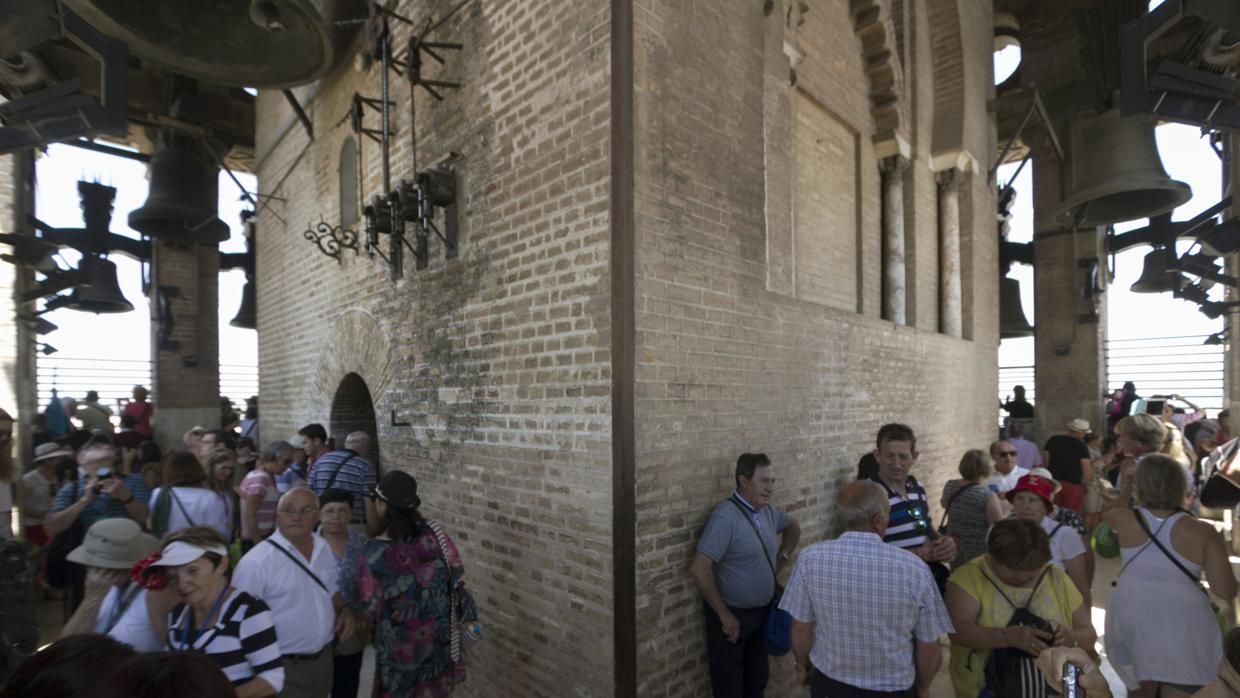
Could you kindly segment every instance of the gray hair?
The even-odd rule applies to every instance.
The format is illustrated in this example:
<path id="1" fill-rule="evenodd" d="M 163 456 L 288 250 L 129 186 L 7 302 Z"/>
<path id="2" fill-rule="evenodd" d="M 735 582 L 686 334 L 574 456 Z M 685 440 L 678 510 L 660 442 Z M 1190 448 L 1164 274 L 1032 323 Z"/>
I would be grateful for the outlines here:
<path id="1" fill-rule="evenodd" d="M 280 459 L 287 454 L 291 454 L 294 448 L 291 444 L 285 441 L 274 441 L 269 443 L 260 455 L 260 460 L 264 462 L 274 462 Z"/>
<path id="2" fill-rule="evenodd" d="M 369 434 L 363 431 L 356 431 L 348 434 L 345 440 L 345 446 L 354 445 L 368 447 L 371 440 Z"/>
<path id="3" fill-rule="evenodd" d="M 887 494 L 883 487 L 872 481 L 859 481 L 850 484 L 841 491 L 837 501 L 837 512 L 841 523 L 849 530 L 869 529 L 874 518 L 881 515 L 885 518 L 889 515 L 890 506 Z"/>

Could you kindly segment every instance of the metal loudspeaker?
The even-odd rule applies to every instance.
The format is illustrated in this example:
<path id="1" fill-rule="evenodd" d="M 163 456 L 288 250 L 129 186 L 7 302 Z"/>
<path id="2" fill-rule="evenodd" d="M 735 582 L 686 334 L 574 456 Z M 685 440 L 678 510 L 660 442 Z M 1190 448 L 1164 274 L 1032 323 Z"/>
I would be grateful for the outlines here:
<path id="1" fill-rule="evenodd" d="M 128 219 L 130 227 L 154 238 L 166 241 L 202 244 L 215 244 L 228 239 L 230 232 L 228 226 L 218 218 L 218 167 L 205 161 L 188 149 L 174 145 L 161 145 L 153 155 L 148 169 L 149 189 L 148 199 L 143 206 L 130 212 Z"/>
<path id="2" fill-rule="evenodd" d="M 364 0 L 182 0 L 178 2 L 136 2 L 132 0 L 64 0 L 65 4 L 98 30 L 127 44 L 132 54 L 200 81 L 232 87 L 282 88 L 308 83 L 323 76 L 347 55 L 349 45 L 367 14 Z"/>
<path id="3" fill-rule="evenodd" d="M 256 300 L 255 296 L 254 285 L 251 281 L 247 280 L 244 285 L 241 304 L 238 311 L 229 324 L 234 327 L 249 329 L 256 329 Z"/>
<path id="4" fill-rule="evenodd" d="M 1156 248 L 1145 256 L 1143 263 L 1143 270 L 1137 281 L 1132 284 L 1129 290 L 1139 293 L 1167 293 L 1175 291 L 1177 272 L 1169 272 L 1167 266 L 1167 250 Z"/>
<path id="5" fill-rule="evenodd" d="M 1034 329 L 1025 315 L 1021 301 L 1020 284 L 1018 280 L 1006 277 L 1000 277 L 1000 338 L 1005 339 L 1025 337 L 1034 336 Z"/>
<path id="6" fill-rule="evenodd" d="M 48 306 L 62 307 L 74 310 L 95 313 L 118 313 L 132 311 L 134 306 L 122 295 L 118 284 L 116 265 L 106 258 L 85 256 L 78 267 L 85 280 L 85 284 L 75 287 L 70 295 L 49 300 Z"/>
<path id="7" fill-rule="evenodd" d="M 1118 107 L 1100 114 L 1079 116 L 1072 124 L 1072 192 L 1055 213 L 1055 222 L 1080 227 L 1098 226 L 1153 216 L 1171 210 L 1191 199 L 1191 189 L 1187 184 L 1170 179 L 1162 165 L 1158 152 L 1152 122 L 1144 115 L 1121 117 Z"/>

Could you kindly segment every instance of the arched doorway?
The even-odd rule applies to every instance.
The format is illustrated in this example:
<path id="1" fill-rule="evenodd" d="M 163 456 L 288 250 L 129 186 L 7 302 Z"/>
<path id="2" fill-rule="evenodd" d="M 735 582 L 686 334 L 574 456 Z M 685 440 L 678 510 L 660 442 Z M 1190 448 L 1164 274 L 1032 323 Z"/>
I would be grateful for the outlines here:
<path id="1" fill-rule="evenodd" d="M 345 439 L 348 434 L 355 431 L 363 431 L 371 436 L 371 447 L 368 459 L 378 467 L 380 463 L 380 458 L 376 414 L 371 394 L 364 380 L 356 373 L 348 373 L 341 381 L 337 388 L 332 402 L 329 434 L 336 439 L 337 448 L 343 448 Z"/>

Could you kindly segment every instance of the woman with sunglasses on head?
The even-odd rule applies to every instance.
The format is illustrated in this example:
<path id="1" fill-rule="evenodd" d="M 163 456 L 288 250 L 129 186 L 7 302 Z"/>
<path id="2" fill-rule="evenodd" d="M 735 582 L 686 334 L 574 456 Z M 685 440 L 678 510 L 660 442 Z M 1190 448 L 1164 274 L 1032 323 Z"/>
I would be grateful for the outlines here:
<path id="1" fill-rule="evenodd" d="M 464 680 L 464 665 L 453 660 L 451 650 L 452 592 L 461 581 L 464 571 L 454 544 L 443 532 L 441 545 L 435 527 L 420 515 L 416 480 L 406 472 L 394 471 L 387 473 L 372 494 L 381 524 L 381 535 L 367 543 L 359 561 L 358 584 L 364 616 L 373 622 L 376 657 L 374 697 L 415 695 L 426 698 L 449 696 L 455 683 Z"/>
<path id="2" fill-rule="evenodd" d="M 1144 455 L 1133 470 L 1124 472 L 1124 489 L 1133 491 L 1137 508 L 1114 508 L 1104 513 L 1104 521 L 1117 533 L 1124 565 L 1108 599 L 1105 638 L 1108 658 L 1134 698 L 1186 696 L 1214 680 L 1222 654 L 1218 627 L 1210 594 L 1228 603 L 1236 596 L 1237 586 L 1224 537 L 1209 523 L 1198 521 L 1183 510 L 1188 486 L 1184 471 L 1178 462 L 1160 453 Z M 1199 582 L 1202 573 L 1209 582 L 1209 595 Z"/>
<path id="3" fill-rule="evenodd" d="M 149 588 L 161 586 L 160 574 L 166 587 L 178 593 L 179 601 L 167 615 L 166 636 L 169 648 L 175 651 L 199 650 L 217 665 L 234 687 L 238 698 L 258 698 L 277 694 L 284 686 L 284 668 L 272 615 L 265 602 L 231 587 L 227 575 L 229 564 L 226 542 L 218 530 L 205 526 L 195 526 L 177 532 L 168 539 L 158 557 L 145 565 L 138 574 Z"/>

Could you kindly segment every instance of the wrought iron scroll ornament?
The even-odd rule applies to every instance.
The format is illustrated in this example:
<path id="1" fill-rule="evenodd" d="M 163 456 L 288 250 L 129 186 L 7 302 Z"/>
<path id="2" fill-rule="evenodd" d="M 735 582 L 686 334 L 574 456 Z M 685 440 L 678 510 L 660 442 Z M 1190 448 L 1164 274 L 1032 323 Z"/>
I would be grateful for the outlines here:
<path id="1" fill-rule="evenodd" d="M 359 251 L 358 236 L 355 231 L 339 226 L 333 226 L 321 218 L 319 222 L 302 233 L 304 238 L 316 244 L 320 252 L 341 264 L 343 263 L 342 254 L 344 250 L 352 250 L 356 256 Z"/>

